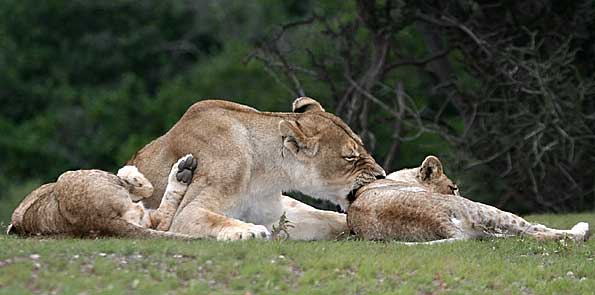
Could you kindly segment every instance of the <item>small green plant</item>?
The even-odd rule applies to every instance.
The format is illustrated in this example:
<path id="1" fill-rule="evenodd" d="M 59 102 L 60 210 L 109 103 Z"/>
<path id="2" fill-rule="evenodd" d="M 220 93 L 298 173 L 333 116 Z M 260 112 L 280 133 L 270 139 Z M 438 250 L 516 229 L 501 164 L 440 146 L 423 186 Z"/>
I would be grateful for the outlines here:
<path id="1" fill-rule="evenodd" d="M 276 240 L 276 241 L 289 239 L 289 234 L 288 230 L 289 228 L 293 228 L 294 226 L 290 220 L 286 218 L 286 212 L 284 212 L 281 216 L 280 218 L 277 226 L 273 225 L 272 228 L 271 236 L 272 240 Z"/>

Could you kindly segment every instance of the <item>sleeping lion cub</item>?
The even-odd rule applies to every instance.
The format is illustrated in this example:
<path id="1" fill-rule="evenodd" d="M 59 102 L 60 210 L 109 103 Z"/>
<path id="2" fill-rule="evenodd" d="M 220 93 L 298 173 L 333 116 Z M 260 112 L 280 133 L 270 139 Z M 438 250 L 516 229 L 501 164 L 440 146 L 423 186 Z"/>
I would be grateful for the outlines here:
<path id="1" fill-rule="evenodd" d="M 347 218 L 349 228 L 357 235 L 366 239 L 377 240 L 391 239 L 416 242 L 427 241 L 433 243 L 474 238 L 525 235 L 544 240 L 568 238 L 578 241 L 583 241 L 589 239 L 589 224 L 581 222 L 569 230 L 552 229 L 543 225 L 531 223 L 516 215 L 502 211 L 494 207 L 475 202 L 459 196 L 457 187 L 444 175 L 441 162 L 435 156 L 428 156 L 418 168 L 401 170 L 388 175 L 385 180 L 378 180 L 362 188 L 357 192 L 355 201 L 349 207 Z"/>
<path id="2" fill-rule="evenodd" d="M 153 186 L 134 166 L 126 166 L 120 169 L 116 175 L 100 170 L 85 170 L 69 171 L 62 174 L 56 182 L 43 185 L 29 194 L 14 211 L 8 232 L 23 235 L 73 235 L 77 236 L 94 235 L 110 235 L 124 237 L 159 237 L 189 239 L 186 235 L 164 232 L 170 225 L 174 214 L 189 184 L 198 162 L 190 155 L 186 155 L 177 161 L 170 170 L 167 186 L 161 204 L 157 210 L 146 210 L 141 202 L 135 202 L 153 195 Z"/>

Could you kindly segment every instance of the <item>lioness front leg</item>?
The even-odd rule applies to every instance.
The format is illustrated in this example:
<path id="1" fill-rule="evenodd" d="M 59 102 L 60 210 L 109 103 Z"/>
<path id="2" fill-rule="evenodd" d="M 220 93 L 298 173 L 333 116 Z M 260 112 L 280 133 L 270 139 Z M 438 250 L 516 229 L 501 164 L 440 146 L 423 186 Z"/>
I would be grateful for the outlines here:
<path id="1" fill-rule="evenodd" d="M 282 206 L 287 218 L 291 225 L 286 229 L 290 240 L 331 240 L 335 239 L 344 233 L 349 232 L 346 221 L 346 215 L 342 213 L 320 210 L 287 196 L 282 195 L 281 200 Z"/>
<path id="2" fill-rule="evenodd" d="M 204 192 L 179 210 L 172 223 L 169 231 L 201 238 L 214 238 L 218 240 L 236 240 L 259 239 L 266 239 L 270 238 L 270 233 L 265 226 L 248 223 L 232 218 L 223 215 L 204 208 L 205 204 L 201 204 L 201 200 L 212 199 L 209 193 Z M 191 193 L 189 190 L 187 194 Z"/>

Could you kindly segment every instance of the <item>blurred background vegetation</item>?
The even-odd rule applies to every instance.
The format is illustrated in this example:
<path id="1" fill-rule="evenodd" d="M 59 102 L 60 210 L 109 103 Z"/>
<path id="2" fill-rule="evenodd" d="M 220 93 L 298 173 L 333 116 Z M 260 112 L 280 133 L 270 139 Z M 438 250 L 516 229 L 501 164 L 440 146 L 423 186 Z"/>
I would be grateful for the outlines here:
<path id="1" fill-rule="evenodd" d="M 164 1 L 0 0 L 0 199 L 0 221 L 8 221 L 12 210 L 27 193 L 41 183 L 53 181 L 64 171 L 92 167 L 114 172 L 137 150 L 169 129 L 192 103 L 207 98 L 223 98 L 270 111 L 289 111 L 292 99 L 303 94 L 318 99 L 330 111 L 339 115 L 362 137 L 379 163 L 388 171 L 418 165 L 427 154 L 440 155 L 450 176 L 458 182 L 464 196 L 519 213 L 549 211 L 588 211 L 595 207 L 595 1 L 536 0 L 520 1 L 418 1 L 396 0 L 374 1 L 232 1 L 228 0 Z"/>

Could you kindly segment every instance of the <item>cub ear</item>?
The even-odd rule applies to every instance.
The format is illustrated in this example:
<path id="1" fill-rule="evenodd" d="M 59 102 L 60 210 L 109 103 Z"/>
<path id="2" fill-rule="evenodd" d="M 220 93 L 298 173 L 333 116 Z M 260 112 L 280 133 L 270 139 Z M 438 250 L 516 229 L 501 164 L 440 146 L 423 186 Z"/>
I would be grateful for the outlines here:
<path id="1" fill-rule="evenodd" d="M 283 146 L 291 152 L 298 158 L 301 154 L 311 157 L 315 156 L 318 150 L 318 142 L 317 138 L 313 137 L 309 137 L 304 134 L 297 123 L 294 121 L 283 120 L 279 122 L 279 131 L 281 136 L 283 140 Z"/>
<path id="2" fill-rule="evenodd" d="M 429 181 L 435 179 L 443 175 L 443 169 L 442 165 L 440 161 L 437 157 L 430 155 L 425 158 L 418 170 L 417 174 L 417 178 L 423 181 Z"/>
<path id="3" fill-rule="evenodd" d="M 300 97 L 296 99 L 295 99 L 292 105 L 292 111 L 296 113 L 317 112 L 323 112 L 325 111 L 323 107 L 322 107 L 320 103 L 313 99 L 308 97 Z"/>

